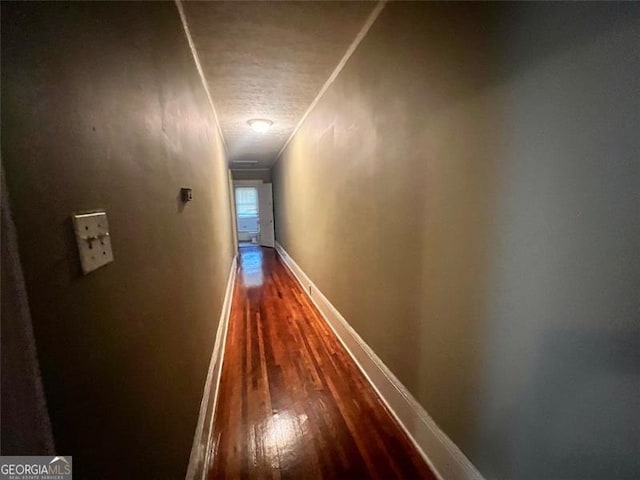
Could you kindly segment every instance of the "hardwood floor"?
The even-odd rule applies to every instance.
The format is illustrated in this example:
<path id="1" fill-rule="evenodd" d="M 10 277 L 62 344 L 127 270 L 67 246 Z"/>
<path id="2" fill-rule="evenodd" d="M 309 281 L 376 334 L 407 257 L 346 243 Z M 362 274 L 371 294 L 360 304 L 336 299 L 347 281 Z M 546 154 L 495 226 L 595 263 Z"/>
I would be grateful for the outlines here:
<path id="1" fill-rule="evenodd" d="M 300 478 L 351 479 L 362 478 L 387 479 L 432 479 L 436 478 L 391 416 L 348 354 L 273 250 L 247 246 L 241 250 L 221 379 L 221 385 L 213 434 L 212 462 L 208 469 L 208 479 L 272 479 Z"/>

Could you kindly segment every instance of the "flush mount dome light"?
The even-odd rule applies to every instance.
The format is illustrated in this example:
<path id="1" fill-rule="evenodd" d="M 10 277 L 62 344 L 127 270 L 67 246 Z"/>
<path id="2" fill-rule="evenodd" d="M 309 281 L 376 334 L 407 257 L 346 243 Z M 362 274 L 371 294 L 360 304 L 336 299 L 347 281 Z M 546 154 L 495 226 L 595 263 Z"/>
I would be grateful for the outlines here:
<path id="1" fill-rule="evenodd" d="M 271 127 L 273 123 L 271 120 L 265 119 L 252 119 L 248 121 L 248 123 L 254 131 L 261 133 L 265 132 Z"/>

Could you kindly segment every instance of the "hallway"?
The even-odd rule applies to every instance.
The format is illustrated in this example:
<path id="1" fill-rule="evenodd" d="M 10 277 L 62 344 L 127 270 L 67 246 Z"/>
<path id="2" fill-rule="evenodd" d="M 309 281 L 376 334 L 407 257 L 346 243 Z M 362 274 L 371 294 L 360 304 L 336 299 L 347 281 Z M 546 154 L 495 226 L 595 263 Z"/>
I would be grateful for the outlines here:
<path id="1" fill-rule="evenodd" d="M 351 358 L 272 248 L 242 247 L 240 253 L 213 435 L 213 462 L 209 470 L 208 479 L 241 478 L 368 478 L 436 479 L 408 439 L 395 422 Z"/>
<path id="2" fill-rule="evenodd" d="M 29 2 L 9 0 L 0 3 L 1 58 L 0 279 L 0 472 L 12 468 L 14 456 L 40 456 L 38 466 L 58 465 L 63 456 L 77 480 L 355 479 L 408 480 L 640 480 L 640 201 L 640 2 L 224 1 Z"/>

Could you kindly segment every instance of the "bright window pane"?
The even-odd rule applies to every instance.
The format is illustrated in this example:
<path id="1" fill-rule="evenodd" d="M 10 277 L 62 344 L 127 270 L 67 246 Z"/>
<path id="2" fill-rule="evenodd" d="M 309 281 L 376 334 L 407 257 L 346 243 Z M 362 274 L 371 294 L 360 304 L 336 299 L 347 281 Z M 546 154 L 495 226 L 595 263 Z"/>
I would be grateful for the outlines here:
<path id="1" fill-rule="evenodd" d="M 257 216 L 258 214 L 258 197 L 257 188 L 253 187 L 239 187 L 235 189 L 236 205 L 236 209 L 238 217 Z"/>

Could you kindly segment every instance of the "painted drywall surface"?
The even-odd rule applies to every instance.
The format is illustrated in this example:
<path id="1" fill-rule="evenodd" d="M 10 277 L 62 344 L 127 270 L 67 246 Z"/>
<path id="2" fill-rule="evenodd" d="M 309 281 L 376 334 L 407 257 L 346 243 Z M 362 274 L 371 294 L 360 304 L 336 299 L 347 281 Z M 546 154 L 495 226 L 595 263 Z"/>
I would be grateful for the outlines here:
<path id="1" fill-rule="evenodd" d="M 277 240 L 487 478 L 636 478 L 640 472 L 637 455 L 640 352 L 638 293 L 640 286 L 640 238 L 638 114 L 638 5 L 459 5 L 390 3 L 273 169 Z"/>
<path id="2" fill-rule="evenodd" d="M 475 27 L 484 11 L 478 6 L 426 7 L 419 4 L 388 5 L 274 168 L 277 239 L 373 349 L 445 429 L 460 438 L 466 436 L 472 405 L 473 382 L 479 365 L 477 337 L 483 315 L 483 281 L 489 243 L 488 212 L 493 201 L 497 156 L 492 141 L 497 114 L 492 110 L 491 102 L 480 94 L 489 82 L 490 51 L 484 31 Z"/>
<path id="3" fill-rule="evenodd" d="M 236 170 L 232 170 L 232 175 L 234 180 L 260 180 L 266 183 L 272 183 L 271 169 L 240 170 Z"/>
<path id="4" fill-rule="evenodd" d="M 233 252 L 227 169 L 222 145 L 174 3 L 74 3 L 2 4 L 2 157 L 6 172 L 55 442 L 59 452 L 72 455 L 78 478 L 184 478 Z M 70 218 L 71 212 L 101 208 L 107 210 L 115 262 L 85 277 L 81 274 Z M 185 205 L 179 201 L 179 188 L 184 186 L 193 188 L 193 201 Z"/>

